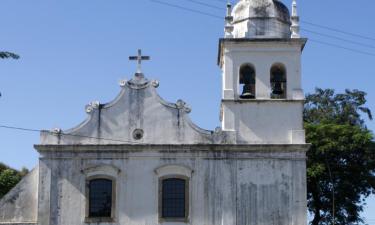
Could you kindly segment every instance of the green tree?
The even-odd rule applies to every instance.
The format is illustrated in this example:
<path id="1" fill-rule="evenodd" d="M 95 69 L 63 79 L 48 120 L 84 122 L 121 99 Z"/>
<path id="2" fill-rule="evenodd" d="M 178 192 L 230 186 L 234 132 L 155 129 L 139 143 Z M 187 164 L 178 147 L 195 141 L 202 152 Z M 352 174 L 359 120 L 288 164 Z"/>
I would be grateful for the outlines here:
<path id="1" fill-rule="evenodd" d="M 16 54 L 10 52 L 4 51 L 0 51 L 0 59 L 5 59 L 10 58 L 15 59 L 19 59 L 20 57 Z M 0 91 L 0 98 L 2 94 L 1 93 Z"/>
<path id="2" fill-rule="evenodd" d="M 20 181 L 21 177 L 16 171 L 9 169 L 5 169 L 0 175 L 0 197 L 2 197 L 10 190 Z"/>
<path id="3" fill-rule="evenodd" d="M 334 90 L 330 89 L 325 90 L 321 89 L 316 89 L 316 93 L 307 95 L 304 113 L 305 127 L 307 134 L 307 142 L 312 144 L 311 149 L 307 152 L 308 160 L 307 164 L 308 208 L 313 217 L 312 225 L 324 225 L 329 224 L 346 225 L 362 223 L 364 222 L 360 215 L 363 210 L 366 197 L 375 192 L 375 168 L 373 134 L 366 128 L 364 119 L 362 118 L 365 113 L 372 120 L 371 111 L 365 106 L 366 102 L 366 93 L 356 90 L 351 91 L 347 90 L 342 94 L 335 94 Z"/>
<path id="4" fill-rule="evenodd" d="M 6 169 L 8 169 L 8 166 L 4 165 L 6 164 L 0 163 L 0 172 L 1 174 L 3 170 L 4 171 Z"/>
<path id="5" fill-rule="evenodd" d="M 4 164 L 0 163 L 0 199 L 14 187 L 29 171 L 25 168 L 24 168 L 20 171 L 19 171 L 12 169 Z"/>
<path id="6" fill-rule="evenodd" d="M 12 58 L 13 59 L 19 59 L 19 56 L 16 54 L 9 52 L 4 51 L 0 51 L 0 59 Z"/>

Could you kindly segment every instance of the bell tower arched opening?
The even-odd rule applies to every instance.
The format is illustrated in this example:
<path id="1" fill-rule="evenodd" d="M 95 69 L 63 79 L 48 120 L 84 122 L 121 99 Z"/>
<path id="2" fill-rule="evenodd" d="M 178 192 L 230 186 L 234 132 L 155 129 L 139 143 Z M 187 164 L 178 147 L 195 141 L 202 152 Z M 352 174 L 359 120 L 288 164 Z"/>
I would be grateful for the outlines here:
<path id="1" fill-rule="evenodd" d="M 287 76 L 286 69 L 284 65 L 280 63 L 275 63 L 271 68 L 270 74 L 271 94 L 271 98 L 274 99 L 286 99 L 287 95 Z"/>
<path id="2" fill-rule="evenodd" d="M 243 99 L 255 99 L 256 93 L 256 75 L 254 67 L 250 64 L 246 63 L 248 64 L 245 64 L 240 67 L 239 75 L 239 79 L 240 91 L 242 88 L 242 94 L 240 94 L 240 98 Z"/>

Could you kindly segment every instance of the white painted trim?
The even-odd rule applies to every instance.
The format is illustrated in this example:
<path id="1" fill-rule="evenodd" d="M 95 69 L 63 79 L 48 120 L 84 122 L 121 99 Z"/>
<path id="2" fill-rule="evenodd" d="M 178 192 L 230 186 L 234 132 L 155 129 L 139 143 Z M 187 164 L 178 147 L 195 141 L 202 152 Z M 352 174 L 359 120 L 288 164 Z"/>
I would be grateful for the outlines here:
<path id="1" fill-rule="evenodd" d="M 82 173 L 84 173 L 86 177 L 86 179 L 95 176 L 109 176 L 114 178 L 117 179 L 118 175 L 122 172 L 121 169 L 118 168 L 112 165 L 107 165 L 101 164 L 103 165 L 95 165 L 89 166 L 82 170 Z"/>
<path id="2" fill-rule="evenodd" d="M 187 177 L 190 179 L 194 171 L 190 168 L 185 166 L 175 165 L 164 165 L 166 166 L 162 166 L 156 169 L 155 168 L 155 172 L 159 178 L 162 177 L 170 175 L 178 175 Z"/>

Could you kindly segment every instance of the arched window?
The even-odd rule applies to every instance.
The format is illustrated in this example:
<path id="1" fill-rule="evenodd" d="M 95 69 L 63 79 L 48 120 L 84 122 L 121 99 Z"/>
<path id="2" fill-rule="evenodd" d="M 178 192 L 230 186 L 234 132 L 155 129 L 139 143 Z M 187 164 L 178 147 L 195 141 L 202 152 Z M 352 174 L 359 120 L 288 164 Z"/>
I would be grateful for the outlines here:
<path id="1" fill-rule="evenodd" d="M 159 199 L 158 203 L 159 209 L 159 222 L 178 222 L 189 223 L 191 189 L 190 184 L 192 177 L 193 170 L 187 167 L 178 165 L 165 165 L 154 170 L 158 178 L 159 182 Z"/>
<path id="2" fill-rule="evenodd" d="M 271 85 L 271 98 L 276 99 L 285 99 L 287 95 L 287 79 L 285 66 L 281 64 L 276 64 L 272 66 L 271 71 L 270 81 Z"/>
<path id="3" fill-rule="evenodd" d="M 113 191 L 113 181 L 109 179 L 93 179 L 88 181 L 89 203 L 89 218 L 111 218 L 112 216 Z"/>
<path id="4" fill-rule="evenodd" d="M 118 187 L 118 181 L 121 170 L 113 165 L 108 165 L 104 164 L 96 165 L 86 165 L 81 171 L 84 175 L 86 184 L 85 187 L 86 207 L 85 212 L 85 223 L 104 223 L 108 222 L 111 223 L 115 221 L 116 215 L 116 199 Z"/>
<path id="5" fill-rule="evenodd" d="M 242 88 L 242 93 L 240 96 L 241 99 L 253 99 L 255 98 L 256 88 L 255 70 L 253 66 L 249 64 L 244 64 L 246 65 L 242 65 L 240 69 L 239 80 L 240 88 Z"/>
<path id="6" fill-rule="evenodd" d="M 187 212 L 186 208 L 187 198 L 187 179 L 177 178 L 167 178 L 162 180 L 162 193 L 161 200 L 162 198 L 161 213 L 161 217 L 165 219 L 175 219 L 177 218 L 184 219 L 187 217 L 186 212 Z"/>

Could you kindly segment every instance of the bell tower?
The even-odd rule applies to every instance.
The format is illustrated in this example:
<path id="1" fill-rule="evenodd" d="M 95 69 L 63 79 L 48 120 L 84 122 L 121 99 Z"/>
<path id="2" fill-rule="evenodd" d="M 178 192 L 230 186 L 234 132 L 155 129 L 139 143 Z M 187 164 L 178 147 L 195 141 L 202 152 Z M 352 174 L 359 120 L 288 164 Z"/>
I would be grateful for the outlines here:
<path id="1" fill-rule="evenodd" d="M 292 15 L 289 14 L 289 9 L 279 0 L 241 0 L 232 8 L 231 4 L 227 4 L 227 14 L 225 18 L 225 37 L 220 39 L 219 46 L 218 64 L 222 70 L 222 100 L 221 119 L 223 131 L 231 133 L 239 144 L 305 144 L 305 134 L 303 126 L 303 113 L 304 95 L 301 84 L 301 55 L 307 40 L 299 36 L 299 21 L 296 0 L 293 0 Z"/>

